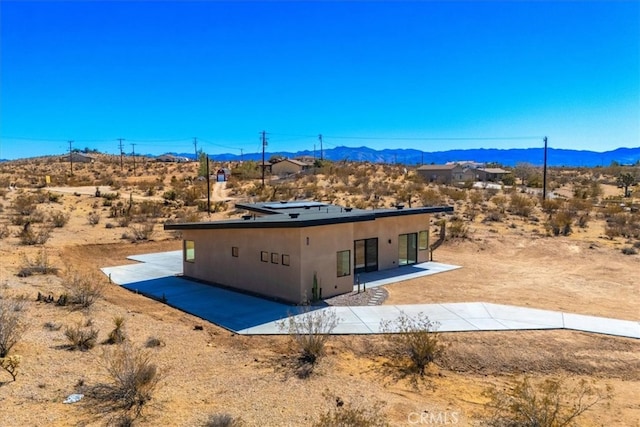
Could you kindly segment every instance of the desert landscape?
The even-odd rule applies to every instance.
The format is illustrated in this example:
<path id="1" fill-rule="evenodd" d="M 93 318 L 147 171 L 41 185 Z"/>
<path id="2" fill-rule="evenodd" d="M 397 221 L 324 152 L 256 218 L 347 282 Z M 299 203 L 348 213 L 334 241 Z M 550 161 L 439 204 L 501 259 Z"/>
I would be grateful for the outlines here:
<path id="1" fill-rule="evenodd" d="M 297 354 L 290 336 L 242 336 L 111 283 L 99 268 L 132 263 L 130 255 L 182 249 L 180 233 L 164 231 L 164 223 L 206 221 L 241 217 L 233 202 L 306 199 L 365 209 L 397 206 L 454 206 L 453 215 L 438 214 L 431 222 L 432 236 L 436 236 L 444 219 L 448 238 L 434 253 L 434 261 L 461 266 L 458 270 L 387 285 L 385 304 L 400 304 L 481 301 L 636 321 L 640 320 L 640 191 L 634 186 L 629 198 L 616 183 L 622 173 L 638 177 L 640 168 L 615 165 L 597 168 L 550 168 L 548 182 L 552 197 L 540 203 L 541 168 L 515 166 L 513 185 L 491 186 L 469 182 L 454 186 L 424 182 L 414 169 L 400 165 L 323 161 L 305 173 L 284 177 L 270 177 L 263 188 L 256 162 L 211 165 L 211 170 L 226 166 L 233 172 L 226 183 L 212 183 L 210 206 L 201 163 L 157 163 L 150 158 L 139 158 L 135 169 L 115 156 L 99 155 L 94 163 L 72 165 L 53 156 L 0 163 L 0 301 L 4 332 L 17 332 L 0 371 L 0 426 L 168 425 L 183 426 L 285 426 L 330 425 L 340 419 L 361 420 L 347 425 L 504 425 L 495 420 L 495 405 L 527 381 L 540 391 L 546 382 L 562 381 L 560 392 L 545 391 L 568 407 L 576 403 L 592 405 L 572 421 L 581 426 L 640 426 L 640 340 L 564 330 L 438 333 L 442 350 L 423 375 L 398 376 L 391 372 L 388 336 L 329 336 L 324 355 L 304 378 L 290 368 Z M 153 381 L 147 396 L 130 407 L 117 407 L 99 391 L 112 390 L 114 363 L 123 353 L 135 355 Z M 90 346 L 71 337 L 87 331 L 96 333 Z M 62 403 L 74 393 L 85 396 L 76 403 Z"/>

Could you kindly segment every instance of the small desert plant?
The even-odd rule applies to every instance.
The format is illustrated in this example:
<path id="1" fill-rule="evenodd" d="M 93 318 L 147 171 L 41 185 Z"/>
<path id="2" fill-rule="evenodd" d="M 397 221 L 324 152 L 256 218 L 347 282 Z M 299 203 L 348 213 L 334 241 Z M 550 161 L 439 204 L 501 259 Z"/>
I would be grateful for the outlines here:
<path id="1" fill-rule="evenodd" d="M 89 213 L 88 217 L 88 221 L 89 225 L 95 226 L 96 225 L 100 222 L 101 217 L 99 213 L 94 211 L 94 212 Z"/>
<path id="2" fill-rule="evenodd" d="M 164 341 L 160 338 L 151 336 L 152 337 L 148 337 L 147 341 L 145 343 L 145 347 L 150 348 L 160 347 L 165 345 Z"/>
<path id="3" fill-rule="evenodd" d="M 484 426 L 497 427 L 509 427 L 513 426 L 532 427 L 560 427 L 576 425 L 576 419 L 603 399 L 609 399 L 610 389 L 605 394 L 591 386 L 584 380 L 574 387 L 567 386 L 563 380 L 551 379 L 535 384 L 525 377 L 503 391 L 494 389 L 490 389 L 484 394 L 491 399 L 487 405 L 493 412 L 493 416 L 488 420 L 484 422 Z"/>
<path id="4" fill-rule="evenodd" d="M 279 329 L 288 333 L 299 352 L 299 366 L 307 375 L 311 372 L 312 368 L 325 353 L 325 345 L 331 332 L 335 329 L 339 322 L 339 318 L 334 310 L 324 309 L 325 310 L 307 311 L 302 314 L 295 316 L 290 316 L 278 323 Z"/>
<path id="5" fill-rule="evenodd" d="M 332 427 L 336 426 L 345 427 L 385 427 L 389 425 L 385 417 L 382 412 L 382 402 L 376 402 L 372 404 L 362 405 L 354 405 L 349 403 L 345 403 L 340 397 L 326 396 L 330 402 L 331 406 L 329 410 L 321 415 L 318 420 L 313 423 L 313 427 Z"/>
<path id="6" fill-rule="evenodd" d="M 56 228 L 61 228 L 65 226 L 68 222 L 70 217 L 69 218 L 69 214 L 59 211 L 55 211 L 50 214 L 51 221 Z"/>
<path id="7" fill-rule="evenodd" d="M 37 258 L 31 259 L 25 256 L 23 264 L 20 270 L 17 274 L 20 277 L 26 277 L 30 276 L 34 274 L 54 274 L 58 272 L 58 268 L 51 266 L 49 262 L 47 253 L 45 248 L 42 248 L 36 257 Z"/>
<path id="8" fill-rule="evenodd" d="M 34 230 L 30 223 L 26 223 L 24 226 L 22 231 L 18 234 L 21 244 L 26 245 L 37 245 L 44 244 L 50 238 L 51 232 L 51 228 L 48 226 L 44 226 L 40 227 L 36 232 Z"/>
<path id="9" fill-rule="evenodd" d="M 509 204 L 509 208 L 512 213 L 519 216 L 525 217 L 529 217 L 532 213 L 534 204 L 530 197 L 515 193 L 511 195 L 511 199 Z"/>
<path id="10" fill-rule="evenodd" d="M 632 246 L 628 247 L 624 247 L 621 251 L 623 254 L 628 255 L 634 255 L 638 253 L 637 249 L 636 249 Z"/>
<path id="11" fill-rule="evenodd" d="M 86 351 L 92 349 L 96 343 L 98 335 L 98 331 L 91 327 L 84 327 L 78 323 L 78 325 L 65 328 L 65 336 L 69 342 L 68 348 L 71 350 L 75 350 Z"/>
<path id="12" fill-rule="evenodd" d="M 448 229 L 448 236 L 451 238 L 458 238 L 463 239 L 468 237 L 468 227 L 464 220 L 460 218 L 454 218 L 449 222 Z"/>
<path id="13" fill-rule="evenodd" d="M 14 382 L 16 380 L 17 372 L 19 366 L 21 361 L 21 357 L 16 355 L 12 356 L 0 357 L 0 367 L 9 373 L 12 377 Z"/>
<path id="14" fill-rule="evenodd" d="M 90 308 L 96 301 L 102 297 L 104 289 L 104 282 L 96 277 L 82 274 L 76 271 L 70 271 L 66 273 L 63 284 L 69 291 L 68 297 L 65 298 L 65 302 L 83 308 Z"/>
<path id="15" fill-rule="evenodd" d="M 0 239 L 6 238 L 7 237 L 11 234 L 10 230 L 6 224 L 2 224 L 4 225 L 0 226 Z"/>
<path id="16" fill-rule="evenodd" d="M 102 363 L 110 378 L 110 383 L 102 383 L 91 387 L 88 394 L 97 405 L 106 412 L 120 412 L 134 418 L 140 415 L 144 407 L 152 398 L 161 378 L 159 371 L 147 352 L 133 347 L 128 343 L 124 344 L 104 353 L 102 359 Z"/>
<path id="17" fill-rule="evenodd" d="M 204 427 L 241 427 L 245 425 L 244 421 L 240 418 L 236 418 L 226 413 L 220 414 L 212 414 L 204 424 Z"/>
<path id="18" fill-rule="evenodd" d="M 546 225 L 548 230 L 552 235 L 556 236 L 561 235 L 566 236 L 570 234 L 572 230 L 571 227 L 574 217 L 573 213 L 566 209 L 562 209 L 552 214 Z"/>
<path id="19" fill-rule="evenodd" d="M 392 359 L 391 364 L 407 373 L 416 373 L 424 377 L 426 367 L 437 359 L 443 353 L 444 347 L 441 342 L 437 329 L 440 323 L 432 321 L 422 313 L 412 317 L 403 312 L 399 317 L 394 320 L 382 321 L 380 327 L 381 332 L 385 335 L 388 345 L 388 350 Z"/>
<path id="20" fill-rule="evenodd" d="M 124 317 L 118 316 L 113 319 L 114 325 L 114 329 L 109 333 L 108 337 L 105 341 L 105 344 L 119 344 L 125 341 L 126 335 L 124 331 L 125 321 Z"/>
<path id="21" fill-rule="evenodd" d="M 19 301 L 4 299 L 0 299 L 0 358 L 5 358 L 11 349 L 19 340 L 26 329 L 26 326 L 22 317 L 22 311 L 23 303 Z"/>
<path id="22" fill-rule="evenodd" d="M 153 234 L 154 230 L 154 223 L 145 223 L 138 225 L 133 225 L 129 227 L 129 231 L 123 234 L 123 238 L 131 241 L 132 242 L 145 241 L 150 240 Z"/>

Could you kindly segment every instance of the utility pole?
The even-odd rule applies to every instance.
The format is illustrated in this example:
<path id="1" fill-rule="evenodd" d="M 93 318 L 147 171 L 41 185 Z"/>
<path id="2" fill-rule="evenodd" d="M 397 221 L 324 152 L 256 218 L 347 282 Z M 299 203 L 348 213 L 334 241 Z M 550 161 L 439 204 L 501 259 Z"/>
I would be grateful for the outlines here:
<path id="1" fill-rule="evenodd" d="M 543 203 L 546 199 L 547 179 L 547 138 L 545 135 L 544 140 L 544 153 L 543 174 L 543 194 L 542 199 Z"/>
<path id="2" fill-rule="evenodd" d="M 118 138 L 119 142 L 120 156 L 120 160 L 121 172 L 123 169 L 123 138 Z"/>
<path id="3" fill-rule="evenodd" d="M 194 143 L 195 153 L 195 161 L 198 161 L 198 157 L 197 142 L 197 137 L 194 137 L 193 139 Z"/>
<path id="4" fill-rule="evenodd" d="M 210 208 L 211 200 L 210 196 L 211 196 L 210 178 L 209 161 L 209 157 L 207 153 L 206 157 L 206 161 L 207 161 L 206 165 L 207 183 L 207 212 L 209 217 L 211 212 Z"/>
<path id="5" fill-rule="evenodd" d="M 133 173 L 135 177 L 136 171 L 135 152 L 135 145 L 137 144 L 131 143 L 132 147 L 133 165 Z"/>
<path id="6" fill-rule="evenodd" d="M 323 158 L 323 138 L 322 134 L 319 134 L 318 137 L 320 144 L 320 159 L 322 162 Z"/>
<path id="7" fill-rule="evenodd" d="M 241 153 L 241 163 L 243 163 L 243 150 L 242 148 L 240 149 Z"/>
<path id="8" fill-rule="evenodd" d="M 266 133 L 264 130 L 261 132 L 262 138 L 262 167 L 262 186 L 264 189 L 265 183 L 265 148 L 267 145 Z"/>
<path id="9" fill-rule="evenodd" d="M 70 172 L 72 176 L 73 174 L 73 163 L 72 148 L 73 140 L 70 140 L 68 141 L 69 145 L 69 152 L 70 168 Z"/>

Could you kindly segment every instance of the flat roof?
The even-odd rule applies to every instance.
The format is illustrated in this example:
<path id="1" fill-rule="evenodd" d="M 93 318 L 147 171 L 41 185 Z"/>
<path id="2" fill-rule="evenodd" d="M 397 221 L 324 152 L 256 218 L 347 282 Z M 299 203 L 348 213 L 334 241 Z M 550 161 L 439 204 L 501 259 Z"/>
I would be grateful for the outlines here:
<path id="1" fill-rule="evenodd" d="M 165 230 L 225 229 L 266 228 L 298 228 L 323 225 L 369 221 L 386 217 L 446 212 L 453 212 L 453 206 L 441 206 L 412 208 L 380 209 L 372 210 L 352 209 L 328 204 L 314 205 L 308 208 L 301 202 L 286 202 L 294 205 L 286 212 L 279 211 L 264 206 L 274 202 L 257 204 L 237 204 L 236 207 L 264 214 L 263 216 L 248 214 L 239 219 L 203 222 L 164 224 Z"/>

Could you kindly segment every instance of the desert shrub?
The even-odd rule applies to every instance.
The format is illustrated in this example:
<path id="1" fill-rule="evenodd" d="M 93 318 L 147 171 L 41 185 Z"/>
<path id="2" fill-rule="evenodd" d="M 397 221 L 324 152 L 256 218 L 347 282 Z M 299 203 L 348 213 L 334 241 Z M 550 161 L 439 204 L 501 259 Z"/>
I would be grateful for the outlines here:
<path id="1" fill-rule="evenodd" d="M 510 211 L 514 214 L 520 216 L 525 217 L 529 217 L 532 213 L 534 204 L 530 197 L 520 194 L 515 193 L 511 195 L 509 206 Z"/>
<path id="2" fill-rule="evenodd" d="M 61 228 L 65 226 L 68 222 L 70 217 L 69 214 L 59 211 L 55 211 L 50 214 L 50 218 L 53 225 L 57 228 Z"/>
<path id="3" fill-rule="evenodd" d="M 0 227 L 0 239 L 2 239 L 8 237 L 11 233 L 9 228 L 6 224 L 2 224 Z"/>
<path id="4" fill-rule="evenodd" d="M 11 356 L 0 357 L 0 368 L 5 370 L 7 372 L 12 376 L 13 381 L 15 381 L 17 376 L 17 371 L 20 365 L 21 357 L 16 355 Z"/>
<path id="5" fill-rule="evenodd" d="M 94 347 L 97 341 L 98 331 L 91 326 L 85 327 L 79 324 L 74 326 L 66 328 L 64 334 L 69 342 L 68 349 L 73 350 L 88 351 Z"/>
<path id="6" fill-rule="evenodd" d="M 574 215 L 569 210 L 563 209 L 555 213 L 549 220 L 546 225 L 547 229 L 552 235 L 557 236 L 561 235 L 566 236 L 571 233 L 571 227 L 573 220 Z"/>
<path id="7" fill-rule="evenodd" d="M 117 412 L 132 418 L 138 417 L 142 412 L 145 406 L 152 398 L 161 378 L 160 372 L 148 353 L 126 343 L 110 350 L 106 350 L 102 358 L 102 363 L 110 378 L 110 383 L 101 383 L 91 387 L 87 393 L 95 408 L 103 410 L 110 413 Z"/>
<path id="8" fill-rule="evenodd" d="M 146 224 L 132 225 L 130 226 L 127 232 L 124 233 L 122 237 L 133 242 L 150 240 L 154 232 L 154 223 L 144 223 Z"/>
<path id="9" fill-rule="evenodd" d="M 290 316 L 278 323 L 278 327 L 281 331 L 285 331 L 291 338 L 299 353 L 297 369 L 298 368 L 303 377 L 311 373 L 312 368 L 325 353 L 325 345 L 331 333 L 339 323 L 339 318 L 334 310 L 324 309 L 325 310 L 308 311 L 296 316 Z"/>
<path id="10" fill-rule="evenodd" d="M 634 255 L 638 253 L 637 249 L 632 246 L 628 247 L 626 247 L 622 248 L 621 252 L 626 255 Z"/>
<path id="11" fill-rule="evenodd" d="M 463 239 L 468 237 L 468 227 L 466 223 L 462 218 L 455 217 L 448 223 L 448 231 L 447 235 L 451 238 L 458 238 Z"/>
<path id="12" fill-rule="evenodd" d="M 102 297 L 104 289 L 104 282 L 96 277 L 90 275 L 82 274 L 76 271 L 70 271 L 65 274 L 63 281 L 63 285 L 69 292 L 67 300 L 69 304 L 77 306 L 81 308 L 90 308 L 96 301 Z"/>
<path id="13" fill-rule="evenodd" d="M 331 406 L 328 411 L 320 415 L 319 419 L 312 424 L 313 427 L 387 427 L 389 424 L 382 412 L 382 403 L 377 401 L 373 403 L 355 405 L 350 403 L 346 403 L 339 397 L 333 397 L 327 396 Z"/>
<path id="14" fill-rule="evenodd" d="M 491 200 L 495 205 L 499 212 L 504 214 L 506 209 L 507 203 L 507 197 L 501 194 L 498 194 L 491 198 Z"/>
<path id="15" fill-rule="evenodd" d="M 609 399 L 610 389 L 605 394 L 591 386 L 584 380 L 574 387 L 569 387 L 561 380 L 551 379 L 535 384 L 525 377 L 504 390 L 490 389 L 484 393 L 491 400 L 487 405 L 493 413 L 492 417 L 484 422 L 484 426 L 497 427 L 555 427 L 576 425 L 576 419 L 603 399 Z"/>
<path id="16" fill-rule="evenodd" d="M 17 275 L 20 277 L 26 277 L 30 276 L 34 274 L 53 274 L 57 273 L 59 269 L 50 265 L 48 258 L 47 250 L 43 247 L 38 254 L 34 259 L 31 259 L 26 256 L 24 258 L 23 263 Z"/>
<path id="17" fill-rule="evenodd" d="M 223 413 L 223 414 L 212 414 L 204 424 L 204 427 L 241 427 L 245 425 L 244 421 L 240 418 L 236 418 L 228 414 Z"/>
<path id="18" fill-rule="evenodd" d="M 61 329 L 62 325 L 51 321 L 46 321 L 43 326 L 46 330 L 53 331 L 58 331 Z"/>
<path id="19" fill-rule="evenodd" d="M 0 358 L 6 357 L 13 346 L 19 341 L 26 329 L 26 325 L 24 322 L 22 315 L 24 305 L 21 301 L 5 299 L 0 299 Z"/>
<path id="20" fill-rule="evenodd" d="M 609 218 L 607 220 L 605 228 L 605 234 L 611 238 L 621 236 L 628 238 L 640 238 L 640 216 L 629 213 L 622 212 L 613 215 Z"/>
<path id="21" fill-rule="evenodd" d="M 114 328 L 109 334 L 107 338 L 104 343 L 107 344 L 119 344 L 125 341 L 126 337 L 125 330 L 124 332 L 125 321 L 124 317 L 118 316 L 113 319 L 114 324 Z"/>
<path id="22" fill-rule="evenodd" d="M 485 216 L 483 221 L 486 222 L 500 222 L 503 220 L 504 216 L 498 209 L 490 209 Z"/>
<path id="23" fill-rule="evenodd" d="M 32 194 L 26 193 L 22 193 L 17 196 L 14 200 L 12 206 L 16 213 L 19 215 L 27 216 L 32 214 L 36 210 L 37 206 L 37 202 L 36 197 Z"/>
<path id="24" fill-rule="evenodd" d="M 439 192 L 432 188 L 427 188 L 420 193 L 420 198 L 423 206 L 437 206 L 442 204 L 442 198 Z"/>
<path id="25" fill-rule="evenodd" d="M 88 214 L 88 221 L 89 225 L 95 226 L 96 225 L 100 222 L 101 216 L 99 212 L 95 212 L 95 211 Z"/>
<path id="26" fill-rule="evenodd" d="M 145 347 L 150 348 L 160 347 L 165 345 L 164 341 L 158 337 L 150 336 L 148 338 L 145 343 Z"/>
<path id="27" fill-rule="evenodd" d="M 443 353 L 444 349 L 437 331 L 440 323 L 432 321 L 422 313 L 412 317 L 403 312 L 398 318 L 381 322 L 380 329 L 385 336 L 389 353 L 391 357 L 391 366 L 397 368 L 403 373 L 424 376 L 426 367 L 437 359 Z"/>
<path id="28" fill-rule="evenodd" d="M 162 212 L 163 204 L 158 202 L 150 201 L 146 200 L 137 205 L 137 210 L 139 214 L 149 217 L 153 217 L 156 218 L 162 216 Z"/>
<path id="29" fill-rule="evenodd" d="M 30 223 L 26 223 L 22 230 L 18 235 L 21 244 L 26 245 L 39 245 L 43 244 L 47 242 L 51 235 L 51 226 L 41 226 L 36 230 L 32 227 Z"/>

